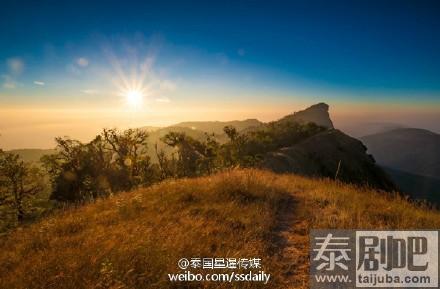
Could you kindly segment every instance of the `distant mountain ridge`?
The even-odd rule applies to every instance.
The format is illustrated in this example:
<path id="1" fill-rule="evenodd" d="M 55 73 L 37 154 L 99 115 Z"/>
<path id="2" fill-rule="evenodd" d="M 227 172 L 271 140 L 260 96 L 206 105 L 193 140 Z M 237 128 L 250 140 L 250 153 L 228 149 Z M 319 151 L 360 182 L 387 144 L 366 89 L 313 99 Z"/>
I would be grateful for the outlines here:
<path id="1" fill-rule="evenodd" d="M 359 138 L 370 135 L 387 132 L 393 130 L 402 128 L 406 128 L 406 126 L 397 123 L 383 122 L 368 122 L 356 122 L 352 123 L 348 122 L 342 123 L 338 128 L 343 131 L 347 134 L 356 138 Z"/>
<path id="2" fill-rule="evenodd" d="M 224 121 L 194 121 L 182 122 L 169 127 L 185 127 L 210 133 L 223 134 L 223 130 L 225 126 L 233 126 L 239 131 L 253 127 L 260 127 L 263 123 L 256 119 L 248 119 L 244 120 Z"/>
<path id="3" fill-rule="evenodd" d="M 9 153 L 18 154 L 23 161 L 28 162 L 38 162 L 42 156 L 56 153 L 56 149 L 16 149 L 7 151 Z"/>
<path id="4" fill-rule="evenodd" d="M 440 135 L 430 131 L 422 129 L 410 128 L 402 128 L 363 137 L 360 138 L 368 148 L 369 153 L 371 153 L 379 164 L 391 168 L 418 175 L 440 178 Z"/>

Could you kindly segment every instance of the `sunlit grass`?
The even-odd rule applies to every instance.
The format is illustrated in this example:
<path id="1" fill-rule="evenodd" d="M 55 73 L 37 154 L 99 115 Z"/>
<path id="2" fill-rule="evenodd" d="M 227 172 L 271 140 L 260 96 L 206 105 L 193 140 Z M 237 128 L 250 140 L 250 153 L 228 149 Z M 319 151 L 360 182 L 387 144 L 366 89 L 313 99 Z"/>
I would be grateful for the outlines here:
<path id="1" fill-rule="evenodd" d="M 167 279 L 167 273 L 179 273 L 176 263 L 181 257 L 262 257 L 265 272 L 273 274 L 268 288 L 281 288 L 287 264 L 275 242 L 278 232 L 281 209 L 291 195 L 295 200 L 292 225 L 298 227 L 292 239 L 298 246 L 298 256 L 307 257 L 308 229 L 313 228 L 390 228 L 395 229 L 440 228 L 440 212 L 417 206 L 398 196 L 393 196 L 363 188 L 345 185 L 328 180 L 315 180 L 292 175 L 280 175 L 258 170 L 235 170 L 203 178 L 167 181 L 148 188 L 121 194 L 80 207 L 67 209 L 30 226 L 15 231 L 0 240 L 0 288 L 201 288 L 199 283 L 172 284 Z M 296 288 L 307 288 L 307 263 L 303 257 L 302 262 L 296 267 L 292 285 Z M 203 283 L 204 288 L 253 288 L 263 285 L 254 283 Z"/>

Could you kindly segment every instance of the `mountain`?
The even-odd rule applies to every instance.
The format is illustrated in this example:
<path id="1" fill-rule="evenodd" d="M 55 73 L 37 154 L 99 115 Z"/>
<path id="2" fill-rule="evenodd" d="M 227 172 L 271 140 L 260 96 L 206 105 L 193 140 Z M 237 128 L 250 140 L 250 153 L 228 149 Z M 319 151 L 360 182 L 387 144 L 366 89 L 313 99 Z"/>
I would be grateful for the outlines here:
<path id="1" fill-rule="evenodd" d="M 15 150 L 11 150 L 7 151 L 7 152 L 15 154 L 18 154 L 23 161 L 28 162 L 38 162 L 42 156 L 56 153 L 56 149 L 13 149 Z"/>
<path id="2" fill-rule="evenodd" d="M 215 137 L 221 144 L 229 140 L 223 130 L 224 126 L 233 126 L 240 132 L 245 130 L 257 128 L 263 125 L 263 123 L 255 119 L 249 119 L 241 121 L 237 120 L 231 121 L 198 121 L 182 122 L 166 127 L 161 128 L 153 127 L 143 127 L 149 132 L 148 143 L 148 152 L 154 162 L 157 160 L 155 149 L 156 143 L 159 150 L 162 150 L 169 155 L 174 150 L 162 142 L 160 139 L 170 132 L 181 132 L 197 140 L 203 141 L 207 139 L 207 134 L 212 135 L 213 133 Z"/>
<path id="3" fill-rule="evenodd" d="M 358 138 L 365 136 L 370 135 L 386 132 L 397 129 L 404 128 L 406 127 L 402 125 L 394 123 L 382 122 L 354 122 L 352 123 L 348 122 L 344 122 L 337 126 L 342 131 L 347 134 L 353 137 Z"/>
<path id="4" fill-rule="evenodd" d="M 0 243 L 0 288 L 56 288 L 60 289 L 83 288 L 214 288 L 218 289 L 235 288 L 309 288 L 309 236 L 311 228 L 356 229 L 423 229 L 440 227 L 440 212 L 418 206 L 396 195 L 386 195 L 369 189 L 346 185 L 330 180 L 320 180 L 291 175 L 281 175 L 259 170 L 232 170 L 209 176 L 166 181 L 150 187 L 115 195 L 111 197 L 57 211 L 36 223 L 27 225 L 2 237 Z M 242 282 L 192 282 L 169 282 L 168 274 L 183 273 L 176 265 L 181 258 L 214 257 L 225 258 L 232 257 L 243 258 L 257 256 L 272 277 L 266 285 L 249 282 L 249 287 Z M 231 273 L 218 268 L 219 273 Z"/>
<path id="5" fill-rule="evenodd" d="M 329 110 L 329 105 L 325 103 L 320 103 L 313 105 L 306 109 L 301 111 L 296 112 L 290 115 L 286 116 L 279 120 L 279 122 L 290 121 L 301 123 L 308 123 L 310 122 L 328 128 L 334 128 L 332 120 L 330 119 Z"/>
<path id="6" fill-rule="evenodd" d="M 260 127 L 263 123 L 256 119 L 247 119 L 240 121 L 236 120 L 232 121 L 201 121 L 183 122 L 170 126 L 173 127 L 185 127 L 205 132 L 217 134 L 223 134 L 223 128 L 226 126 L 233 126 L 239 131 L 254 127 Z"/>
<path id="7" fill-rule="evenodd" d="M 368 152 L 371 153 L 379 164 L 389 168 L 422 176 L 427 176 L 436 178 L 440 178 L 440 135 L 430 131 L 422 129 L 410 128 L 402 128 L 371 135 L 360 138 L 368 148 Z"/>
<path id="8" fill-rule="evenodd" d="M 281 173 L 295 173 L 308 176 L 336 178 L 349 183 L 363 184 L 389 191 L 397 189 L 390 178 L 376 165 L 374 160 L 370 155 L 366 154 L 366 148 L 360 141 L 349 136 L 336 129 L 332 129 L 313 136 L 299 143 L 289 147 L 285 147 L 273 152 L 267 154 L 264 159 L 263 167 Z"/>
<path id="9" fill-rule="evenodd" d="M 143 126 L 145 127 L 140 127 L 140 129 L 145 131 L 148 132 L 153 132 L 158 130 L 162 128 L 163 127 L 149 126 Z"/>
<path id="10" fill-rule="evenodd" d="M 263 151 L 263 159 L 261 167 L 278 172 L 290 172 L 310 176 L 336 178 L 345 182 L 360 184 L 365 184 L 388 191 L 396 189 L 387 176 L 375 163 L 373 158 L 366 154 L 366 150 L 362 143 L 334 128 L 329 112 L 329 106 L 324 103 L 318 103 L 303 110 L 284 117 L 277 121 L 269 123 L 263 123 L 255 119 L 222 122 L 218 121 L 183 122 L 165 128 L 149 127 L 141 128 L 149 131 L 148 146 L 148 152 L 153 162 L 157 161 L 156 146 L 169 155 L 175 151 L 160 140 L 170 132 L 182 132 L 195 139 L 202 141 L 206 140 L 208 134 L 212 134 L 222 144 L 229 140 L 223 130 L 224 126 L 233 126 L 243 135 L 249 134 L 250 137 L 260 134 L 270 136 L 274 143 L 270 145 L 270 150 Z M 21 150 L 20 154 L 27 160 L 38 160 L 42 155 L 54 152 L 53 150 Z M 314 123 L 322 127 L 316 130 L 321 133 L 309 136 L 313 127 L 306 126 L 297 130 L 290 124 L 306 124 Z M 263 141 L 259 144 L 265 147 L 267 140 L 260 140 L 256 141 Z M 259 145 L 255 144 L 256 150 Z"/>
<path id="11" fill-rule="evenodd" d="M 268 123 L 262 123 L 255 119 L 250 119 L 242 121 L 218 122 L 185 122 L 151 132 L 149 141 L 154 145 L 149 145 L 150 153 L 155 161 L 154 143 L 158 143 L 158 147 L 171 154 L 172 149 L 160 142 L 160 138 L 170 131 L 177 131 L 184 132 L 193 138 L 200 140 L 206 140 L 206 132 L 213 133 L 219 142 L 223 143 L 228 140 L 223 131 L 224 126 L 234 126 L 243 135 L 252 138 L 256 135 L 266 135 L 273 141 L 278 138 L 280 145 L 276 145 L 274 150 L 264 154 L 262 162 L 259 166 L 277 172 L 290 172 L 308 176 L 336 178 L 345 182 L 360 184 L 366 184 L 370 186 L 388 191 L 396 190 L 394 184 L 382 169 L 376 165 L 374 159 L 366 153 L 366 147 L 359 141 L 335 129 L 329 113 L 329 104 L 319 103 L 305 109 L 286 116 L 276 121 Z M 314 123 L 322 127 L 321 132 L 316 135 L 306 136 L 310 128 L 304 127 L 304 134 L 294 130 L 292 124 L 306 124 Z M 259 145 L 254 142 L 255 150 Z"/>
<path id="12" fill-rule="evenodd" d="M 282 118 L 272 125 L 282 125 L 288 123 L 315 123 L 328 129 L 301 141 L 281 148 L 275 151 L 267 153 L 264 157 L 262 167 L 276 172 L 285 173 L 294 173 L 316 177 L 325 177 L 336 178 L 349 183 L 364 184 L 387 191 L 391 191 L 396 189 L 395 185 L 382 169 L 375 164 L 375 159 L 366 153 L 366 147 L 358 140 L 349 136 L 334 128 L 329 113 L 329 106 L 324 103 L 320 103 L 303 110 Z"/>

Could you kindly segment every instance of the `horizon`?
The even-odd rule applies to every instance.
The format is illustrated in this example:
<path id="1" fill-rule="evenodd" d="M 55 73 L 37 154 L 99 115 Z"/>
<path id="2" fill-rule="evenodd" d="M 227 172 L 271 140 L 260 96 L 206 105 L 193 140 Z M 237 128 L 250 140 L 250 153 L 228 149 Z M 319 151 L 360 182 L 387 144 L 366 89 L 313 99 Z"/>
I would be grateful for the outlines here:
<path id="1" fill-rule="evenodd" d="M 85 143 L 89 142 L 105 128 L 115 128 L 124 130 L 131 128 L 135 129 L 137 128 L 150 127 L 159 129 L 177 125 L 186 122 L 220 122 L 243 121 L 251 119 L 255 119 L 264 123 L 275 121 L 285 116 L 305 109 L 317 103 L 313 103 L 294 110 L 285 109 L 287 112 L 283 114 L 279 112 L 272 114 L 265 118 L 248 117 L 231 119 L 224 119 L 220 120 L 216 119 L 184 119 L 176 122 L 160 123 L 153 125 L 146 124 L 130 125 L 131 119 L 128 120 L 128 125 L 124 126 L 111 125 L 107 126 L 104 125 L 98 128 L 92 127 L 88 130 L 76 136 L 63 133 L 51 137 L 50 132 L 43 138 L 40 146 L 32 147 L 18 147 L 8 146 L 8 142 L 4 141 L 3 147 L 7 150 L 44 149 L 55 149 L 55 137 L 67 137 L 75 139 Z M 412 128 L 428 130 L 438 134 L 440 133 L 440 128 L 437 132 L 435 128 L 423 128 L 423 123 L 415 126 L 410 125 L 415 121 L 403 122 L 395 122 L 392 118 L 388 118 L 388 121 L 378 121 L 370 120 L 370 114 L 360 115 L 347 114 L 342 114 L 341 118 L 333 117 L 331 104 L 329 108 L 330 118 L 336 128 L 355 137 L 361 137 L 369 135 L 369 133 L 358 133 L 363 130 L 358 129 L 371 125 L 378 125 L 382 126 L 391 125 L 392 129 L 397 128 Z M 23 134 L 21 130 L 20 135 L 24 137 L 24 141 L 28 139 L 27 134 Z M 385 110 L 377 114 L 379 115 L 390 114 Z M 66 127 L 62 127 L 57 130 L 64 131 L 69 131 Z M 357 122 L 351 122 L 346 120 L 357 119 Z M 0 145 L 2 136 L 0 133 Z M 63 108 L 62 112 L 67 112 Z M 42 133 L 41 129 L 38 134 Z M 70 122 L 66 125 L 70 126 Z M 381 131 L 379 129 L 377 133 Z"/>
<path id="2" fill-rule="evenodd" d="M 328 102 L 332 119 L 339 128 L 367 123 L 394 123 L 440 133 L 440 56 L 440 38 L 438 34 L 440 5 L 434 1 L 373 1 L 353 3 L 349 1 L 275 2 L 207 3 L 195 1 L 190 12 L 184 3 L 170 1 L 165 4 L 136 1 L 107 1 L 104 9 L 99 3 L 79 3 L 70 0 L 62 3 L 24 1 L 19 4 L 8 0 L 0 13 L 0 125 L 0 147 L 5 149 L 24 148 L 52 148 L 55 137 L 65 135 L 87 142 L 104 127 L 116 127 L 165 126 L 184 121 L 225 121 L 255 118 L 265 122 L 271 121 L 319 102 Z"/>

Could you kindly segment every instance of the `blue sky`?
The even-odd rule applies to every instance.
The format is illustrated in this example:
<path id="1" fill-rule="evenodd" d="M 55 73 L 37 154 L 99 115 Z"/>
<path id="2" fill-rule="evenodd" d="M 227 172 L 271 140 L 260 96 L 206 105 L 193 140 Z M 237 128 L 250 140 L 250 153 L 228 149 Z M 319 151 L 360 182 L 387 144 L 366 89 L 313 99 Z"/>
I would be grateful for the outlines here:
<path id="1" fill-rule="evenodd" d="M 95 53 L 100 41 L 121 38 L 133 39 L 137 33 L 149 38 L 157 34 L 173 46 L 197 50 L 207 54 L 224 55 L 231 62 L 243 65 L 254 65 L 262 69 L 273 70 L 286 77 L 298 78 L 317 83 L 355 89 L 413 90 L 428 92 L 440 90 L 440 32 L 440 4 L 436 1 L 243 1 L 219 1 L 215 3 L 207 1 L 86 1 L 7 1 L 2 3 L 0 22 L 0 58 L 5 59 L 13 57 L 23 58 L 35 74 L 44 73 L 79 53 Z M 50 63 L 43 63 L 51 49 L 59 51 L 60 55 Z M 195 73 L 194 67 L 188 71 Z"/>
<path id="2" fill-rule="evenodd" d="M 224 111 L 240 105 L 258 104 L 253 111 L 270 104 L 276 108 L 323 101 L 340 104 L 400 104 L 408 107 L 416 104 L 428 107 L 431 115 L 440 102 L 440 3 L 435 1 L 170 1 L 2 1 L 0 12 L 0 106 L 16 108 L 45 107 L 69 108 L 82 106 L 115 108 L 122 105 L 121 92 L 127 84 L 123 80 L 146 78 L 142 83 L 147 112 L 153 114 L 159 111 L 175 111 L 173 120 L 203 116 L 191 113 L 195 106 L 223 106 Z M 166 112 L 157 117 L 159 123 L 165 123 L 171 119 Z M 236 115 L 220 114 L 214 117 L 239 117 L 238 111 Z M 152 117 L 137 122 L 152 121 Z"/>

